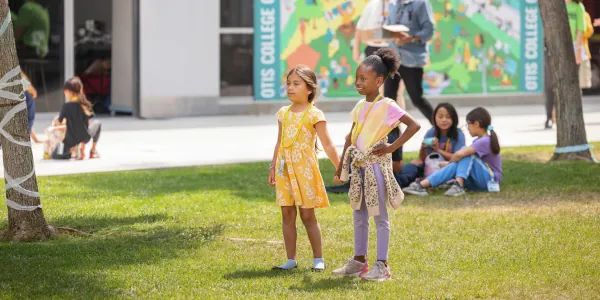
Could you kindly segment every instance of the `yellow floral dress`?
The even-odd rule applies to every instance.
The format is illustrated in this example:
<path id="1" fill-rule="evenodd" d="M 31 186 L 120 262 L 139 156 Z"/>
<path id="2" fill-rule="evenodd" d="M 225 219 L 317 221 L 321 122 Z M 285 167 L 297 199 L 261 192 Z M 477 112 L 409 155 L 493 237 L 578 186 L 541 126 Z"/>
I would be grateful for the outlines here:
<path id="1" fill-rule="evenodd" d="M 325 120 L 323 112 L 312 105 L 303 119 L 304 112 L 295 113 L 291 111 L 287 114 L 287 119 L 284 121 L 289 105 L 280 109 L 276 115 L 278 120 L 282 123 L 284 131 L 282 135 L 283 142 L 280 146 L 275 167 L 276 175 L 276 202 L 278 206 L 297 206 L 301 208 L 323 208 L 329 206 L 328 198 L 320 171 L 315 146 L 317 134 L 314 124 Z M 298 134 L 295 142 L 290 145 L 296 136 Z"/>

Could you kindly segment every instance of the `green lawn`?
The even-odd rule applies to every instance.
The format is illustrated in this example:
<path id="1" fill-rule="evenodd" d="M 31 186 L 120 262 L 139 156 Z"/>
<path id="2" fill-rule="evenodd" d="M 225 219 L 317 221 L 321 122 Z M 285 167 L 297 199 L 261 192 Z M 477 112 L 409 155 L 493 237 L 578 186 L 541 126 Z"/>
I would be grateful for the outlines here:
<path id="1" fill-rule="evenodd" d="M 49 222 L 57 226 L 67 226 L 93 233 L 93 237 L 81 238 L 64 236 L 50 241 L 24 244 L 0 243 L 0 299 L 43 298 L 63 299 L 68 298 L 300 298 L 463 299 L 482 298 L 507 299 L 600 299 L 600 166 L 579 162 L 545 164 L 552 151 L 551 147 L 503 149 L 505 171 L 503 191 L 497 194 L 469 194 L 467 198 L 445 198 L 440 192 L 429 198 L 407 197 L 402 207 L 392 215 L 392 237 L 389 256 L 394 280 L 382 283 L 371 283 L 353 279 L 331 277 L 330 272 L 352 255 L 353 241 L 352 213 L 344 195 L 330 197 L 332 207 L 317 212 L 323 230 L 325 255 L 329 271 L 319 275 L 309 271 L 312 260 L 309 242 L 299 221 L 299 269 L 289 273 L 271 271 L 270 266 L 284 262 L 285 255 L 281 234 L 280 213 L 274 202 L 274 192 L 267 184 L 267 164 L 263 163 L 209 167 L 83 175 L 39 178 L 45 214 Z M 328 181 L 333 176 L 329 162 L 322 161 L 323 172 Z M 0 208 L 0 230 L 6 229 L 6 207 Z M 374 254 L 375 236 L 372 229 L 370 248 Z"/>

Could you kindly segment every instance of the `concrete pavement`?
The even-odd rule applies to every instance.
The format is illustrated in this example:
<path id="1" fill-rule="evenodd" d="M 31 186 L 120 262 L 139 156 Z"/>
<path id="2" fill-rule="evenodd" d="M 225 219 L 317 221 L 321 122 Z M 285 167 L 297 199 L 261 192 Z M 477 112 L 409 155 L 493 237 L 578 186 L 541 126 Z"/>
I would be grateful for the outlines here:
<path id="1" fill-rule="evenodd" d="M 43 176 L 112 171 L 163 168 L 261 161 L 267 161 L 271 159 L 277 135 L 277 126 L 273 116 L 225 116 L 188 118 L 161 120 L 141 120 L 128 117 L 102 117 L 103 129 L 98 148 L 102 156 L 101 160 L 65 161 L 42 160 L 43 150 L 40 144 L 33 145 L 34 156 L 37 176 Z M 494 106 L 489 109 L 502 146 L 539 145 L 553 145 L 556 141 L 556 130 L 543 130 L 545 115 L 543 105 L 523 106 Z M 587 98 L 584 102 L 585 116 L 588 141 L 600 141 L 600 100 Z M 351 124 L 347 113 L 327 113 L 329 131 L 334 141 L 341 149 L 344 137 L 349 130 Z M 420 144 L 429 124 L 418 111 L 412 110 L 408 112 L 422 124 L 423 129 L 405 145 L 404 152 L 418 151 Z M 39 114 L 36 119 L 35 130 L 41 134 L 54 116 L 53 114 Z M 458 108 L 461 126 L 471 107 Z"/>

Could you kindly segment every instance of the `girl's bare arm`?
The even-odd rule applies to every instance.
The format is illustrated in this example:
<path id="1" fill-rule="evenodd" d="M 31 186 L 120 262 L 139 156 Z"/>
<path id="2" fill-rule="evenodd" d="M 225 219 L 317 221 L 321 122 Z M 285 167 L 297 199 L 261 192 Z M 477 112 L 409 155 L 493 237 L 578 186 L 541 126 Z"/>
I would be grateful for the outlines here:
<path id="1" fill-rule="evenodd" d="M 353 123 L 349 134 L 346 137 L 346 139 L 342 154 L 340 162 L 336 172 L 336 176 L 338 177 L 342 176 L 341 175 L 343 164 L 343 160 L 345 156 L 345 154 L 347 150 L 350 146 L 352 142 L 351 139 L 352 133 L 355 126 L 355 123 Z"/>
<path id="2" fill-rule="evenodd" d="M 406 114 L 399 120 L 403 123 L 407 125 L 407 129 L 403 132 L 399 138 L 391 144 L 386 145 L 382 145 L 373 150 L 373 154 L 378 155 L 383 155 L 387 153 L 391 153 L 398 149 L 398 148 L 402 146 L 421 128 L 420 124 L 409 115 Z"/>
<path id="3" fill-rule="evenodd" d="M 282 127 L 282 126 L 281 122 L 278 122 L 278 135 L 277 142 L 275 146 L 271 164 L 274 166 L 276 164 L 277 158 L 277 157 L 281 143 Z"/>
<path id="4" fill-rule="evenodd" d="M 322 121 L 315 124 L 315 128 L 318 136 L 325 151 L 328 157 L 336 169 L 336 172 L 340 164 L 340 159 L 334 144 L 331 139 L 326 125 L 326 122 Z"/>

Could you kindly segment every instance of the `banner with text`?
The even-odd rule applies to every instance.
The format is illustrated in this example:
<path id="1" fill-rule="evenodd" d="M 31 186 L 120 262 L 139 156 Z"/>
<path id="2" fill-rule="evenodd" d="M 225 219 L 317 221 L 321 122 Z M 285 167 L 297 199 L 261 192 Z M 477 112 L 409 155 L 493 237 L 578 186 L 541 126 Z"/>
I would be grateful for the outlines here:
<path id="1" fill-rule="evenodd" d="M 429 44 L 430 60 L 425 69 L 423 85 L 426 95 L 487 94 L 526 92 L 540 93 L 543 88 L 543 38 L 541 18 L 536 0 L 431 0 L 437 30 Z M 254 92 L 256 100 L 285 99 L 285 72 L 298 64 L 305 64 L 315 71 L 318 78 L 321 96 L 328 98 L 346 98 L 359 96 L 354 87 L 354 74 L 358 63 L 351 56 L 356 23 L 368 1 L 362 0 L 332 0 L 326 1 L 304 0 L 256 0 L 255 11 L 255 21 Z"/>
<path id="2" fill-rule="evenodd" d="M 280 99 L 279 88 L 279 84 L 281 79 L 280 44 L 280 27 L 279 23 L 280 15 L 280 0 L 256 0 L 254 6 L 254 23 L 253 80 L 254 99 L 269 100 Z"/>

